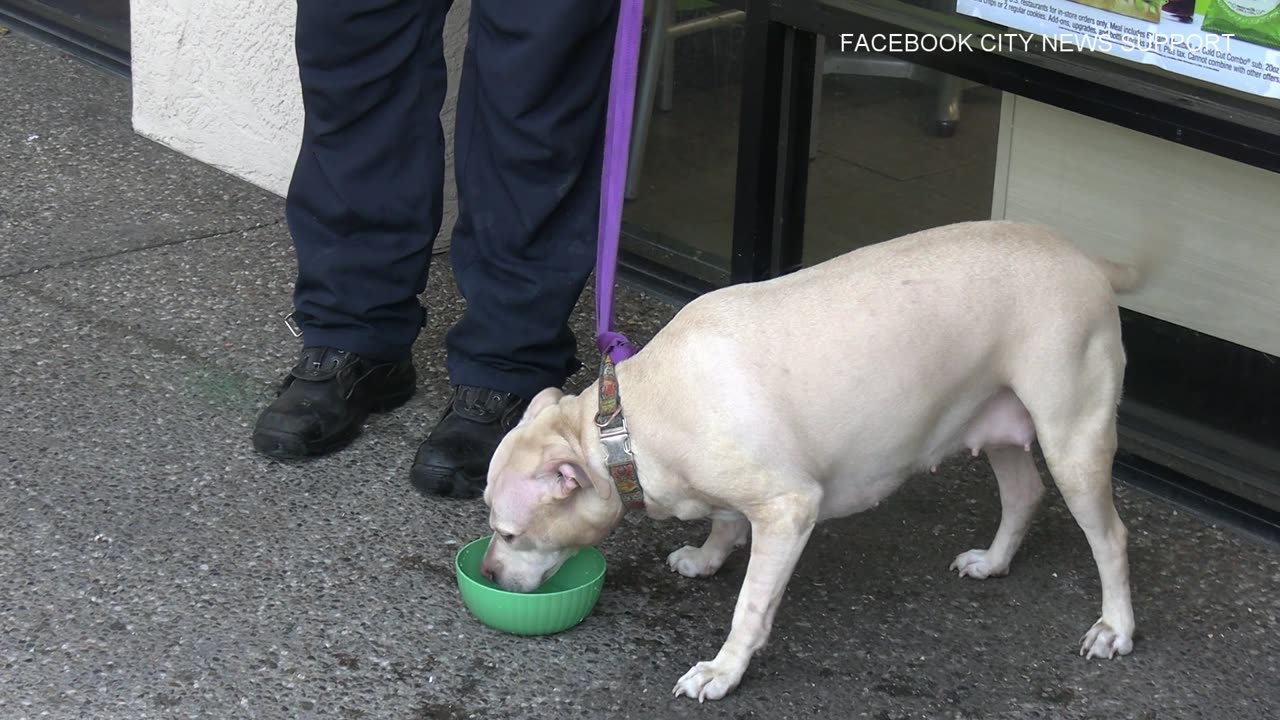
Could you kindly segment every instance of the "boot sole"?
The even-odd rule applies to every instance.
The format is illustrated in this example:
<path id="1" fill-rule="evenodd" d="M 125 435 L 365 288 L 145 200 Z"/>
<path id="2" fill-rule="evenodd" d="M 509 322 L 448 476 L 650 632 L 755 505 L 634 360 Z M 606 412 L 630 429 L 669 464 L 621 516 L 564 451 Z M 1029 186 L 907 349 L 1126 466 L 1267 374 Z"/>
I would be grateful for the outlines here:
<path id="1" fill-rule="evenodd" d="M 411 484 L 419 493 L 431 497 L 446 497 L 463 500 L 475 499 L 482 496 L 488 478 L 469 476 L 460 469 L 415 463 L 411 469 L 410 476 Z"/>
<path id="2" fill-rule="evenodd" d="M 350 424 L 330 436 L 310 441 L 293 434 L 278 432 L 267 429 L 255 429 L 252 439 L 255 450 L 266 457 L 280 461 L 295 461 L 324 456 L 343 448 L 359 436 L 361 426 L 370 414 L 381 414 L 397 409 L 407 403 L 416 393 L 416 386 L 407 391 L 375 399 L 368 411 L 358 414 Z"/>

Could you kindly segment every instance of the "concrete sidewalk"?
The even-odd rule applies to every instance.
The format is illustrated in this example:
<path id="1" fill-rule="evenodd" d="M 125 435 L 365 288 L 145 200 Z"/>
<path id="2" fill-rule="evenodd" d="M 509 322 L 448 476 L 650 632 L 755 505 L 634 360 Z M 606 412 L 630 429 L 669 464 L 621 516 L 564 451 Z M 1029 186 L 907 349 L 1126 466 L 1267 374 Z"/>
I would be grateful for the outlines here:
<path id="1" fill-rule="evenodd" d="M 445 261 L 438 258 L 428 296 L 433 319 L 416 349 L 423 390 L 409 406 L 372 422 L 349 451 L 303 466 L 276 465 L 251 453 L 249 427 L 298 348 L 279 320 L 289 307 L 293 261 L 279 199 L 137 137 L 129 129 L 129 85 L 15 34 L 0 38 L 0 461 L 0 718 L 11 718 L 1145 718 L 1274 718 L 1280 715 L 1280 553 L 1121 486 L 1119 508 L 1131 531 L 1131 565 L 1139 634 L 1133 655 L 1110 663 L 1078 658 L 1076 643 L 1098 612 L 1098 578 L 1084 538 L 1053 491 L 1008 579 L 959 580 L 945 569 L 957 552 L 987 544 L 1000 516 L 995 484 L 985 464 L 960 459 L 867 514 L 818 529 L 779 612 L 774 637 L 729 699 L 701 706 L 668 693 L 689 665 L 714 655 L 727 629 L 747 556 L 737 554 L 717 578 L 693 582 L 667 572 L 662 559 L 675 547 L 700 538 L 706 526 L 629 521 L 602 548 L 611 566 L 599 607 L 583 625 L 557 637 L 517 640 L 477 625 L 461 605 L 451 572 L 457 546 L 488 531 L 482 503 L 432 502 L 413 493 L 406 480 L 412 454 L 446 398 L 441 336 L 462 308 Z M 633 291 L 621 297 L 624 330 L 644 341 L 675 309 Z M 588 358 L 592 316 L 589 294 L 575 321 Z"/>

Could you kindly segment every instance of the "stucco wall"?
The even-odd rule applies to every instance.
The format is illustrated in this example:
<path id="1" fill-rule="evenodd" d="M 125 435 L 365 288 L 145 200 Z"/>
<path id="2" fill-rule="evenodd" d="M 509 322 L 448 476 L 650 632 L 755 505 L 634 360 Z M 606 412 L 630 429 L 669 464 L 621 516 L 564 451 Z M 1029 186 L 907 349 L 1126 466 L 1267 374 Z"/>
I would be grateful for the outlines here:
<path id="1" fill-rule="evenodd" d="M 133 124 L 137 133 L 280 195 L 286 192 L 300 140 L 302 114 L 293 44 L 296 0 L 131 0 L 133 95 Z M 454 104 L 471 0 L 455 0 L 445 31 L 445 50 L 450 69 L 450 91 L 442 117 L 447 137 L 452 138 Z M 452 179 L 452 142 L 447 142 L 447 159 L 444 240 L 455 214 L 455 192 Z"/>

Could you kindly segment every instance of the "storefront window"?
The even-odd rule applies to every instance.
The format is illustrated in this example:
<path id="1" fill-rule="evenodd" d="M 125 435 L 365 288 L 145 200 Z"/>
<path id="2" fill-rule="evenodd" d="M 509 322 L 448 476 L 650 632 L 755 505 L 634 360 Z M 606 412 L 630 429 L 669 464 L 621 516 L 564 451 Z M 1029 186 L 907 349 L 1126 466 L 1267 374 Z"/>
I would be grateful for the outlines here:
<path id="1" fill-rule="evenodd" d="M 1036 111 L 1014 130 L 1015 96 L 910 64 L 904 54 L 831 52 L 843 28 L 828 28 L 823 41 L 806 204 L 803 261 L 807 266 L 865 245 L 946 223 L 989 218 L 1060 220 L 1068 237 L 1116 224 L 1155 234 L 1140 219 L 1166 212 L 1176 230 L 1200 198 L 1210 203 L 1219 182 L 1273 183 L 1274 175 L 1093 120 L 1081 127 L 1063 110 Z M 1214 469 L 1196 476 L 1258 503 L 1280 509 L 1280 486 L 1273 480 L 1280 461 L 1280 364 L 1266 327 L 1280 327 L 1267 278 L 1280 274 L 1280 258 L 1255 213 L 1275 210 L 1254 205 L 1215 238 L 1188 238 L 1153 315 L 1126 309 L 1122 312 L 1129 363 L 1122 420 L 1126 445 L 1164 461 Z M 1228 0 L 1190 0 L 1190 14 L 1181 0 L 863 0 L 832 3 L 867 10 L 868 15 L 929 28 L 928 32 L 1008 32 L 1006 51 L 1030 50 L 1079 64 L 1080 76 L 1108 72 L 1168 107 L 1195 106 L 1280 137 L 1280 84 L 1275 75 L 1280 48 L 1280 8 L 1270 23 L 1229 19 L 1258 4 Z M 669 57 L 672 84 L 666 108 L 660 89 L 625 218 L 630 249 L 687 274 L 725 285 L 732 248 L 743 38 L 740 21 L 679 36 Z M 676 12 L 674 28 L 733 10 L 697 2 Z M 1103 147 L 1133 148 L 1133 157 L 1106 159 Z M 1014 30 L 1049 37 L 1023 48 Z M 1183 158 L 1179 173 L 1166 172 L 1171 156 Z M 1212 35 L 1254 28 L 1225 42 Z M 1227 296 L 1240 305 L 1207 310 Z M 1076 43 L 1100 50 L 1087 56 L 1077 52 Z M 1205 206 L 1200 216 L 1229 211 Z"/>
<path id="2" fill-rule="evenodd" d="M 732 231 L 743 48 L 742 11 L 698 0 L 663 0 L 648 3 L 646 35 L 638 84 L 636 128 L 624 220 L 627 249 L 708 283 L 722 284 L 727 277 Z M 654 50 L 654 35 L 665 39 L 661 52 Z"/>
<path id="3" fill-rule="evenodd" d="M 935 225 L 990 217 L 1001 93 L 883 57 L 862 65 L 850 62 L 831 46 L 818 86 L 807 208 L 804 263 L 813 264 L 855 248 Z M 652 121 L 638 120 L 644 141 L 625 216 L 631 249 L 660 259 L 677 270 L 723 284 L 727 277 L 732 238 L 742 67 L 743 32 L 740 15 L 730 8 L 695 1 L 668 22 L 672 27 L 695 26 L 706 18 L 737 14 L 737 20 L 685 35 L 671 42 L 673 88 L 664 99 L 663 74 L 658 75 Z M 647 84 L 642 61 L 641 89 Z"/>

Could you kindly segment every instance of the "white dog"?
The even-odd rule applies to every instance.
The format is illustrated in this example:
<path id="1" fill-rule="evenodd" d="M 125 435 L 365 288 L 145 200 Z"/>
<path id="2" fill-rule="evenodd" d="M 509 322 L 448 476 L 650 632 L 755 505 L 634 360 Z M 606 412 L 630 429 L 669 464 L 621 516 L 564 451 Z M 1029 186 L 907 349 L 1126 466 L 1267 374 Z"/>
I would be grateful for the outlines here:
<path id="1" fill-rule="evenodd" d="M 734 549 L 750 541 L 749 562 L 727 640 L 713 660 L 697 663 L 675 684 L 674 693 L 701 700 L 721 698 L 738 685 L 753 655 L 765 644 L 787 583 L 816 523 L 866 510 L 891 494 L 908 477 L 959 451 L 986 452 L 999 486 L 1003 517 L 990 547 L 962 552 L 951 565 L 961 575 L 979 579 L 1006 574 L 1045 489 L 1029 450 L 1037 440 L 1057 486 L 1088 541 L 1101 578 L 1101 616 L 1083 636 L 1080 655 L 1109 658 L 1130 653 L 1135 625 L 1129 590 L 1126 530 L 1113 504 L 1111 478 L 1125 357 L 1115 293 L 1135 289 L 1144 279 L 1140 269 L 1091 258 L 1042 227 L 994 220 L 945 226 L 877 244 L 780 278 L 724 288 L 691 302 L 641 351 L 577 397 L 548 388 L 534 399 L 523 420 L 501 443 L 491 463 L 485 496 L 495 536 L 482 567 L 502 588 L 532 592 L 578 549 L 600 543 L 620 520 L 636 480 L 650 518 L 712 519 L 712 530 L 701 547 L 681 547 L 667 559 L 671 568 L 689 577 L 713 575 Z"/>

